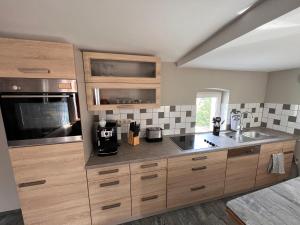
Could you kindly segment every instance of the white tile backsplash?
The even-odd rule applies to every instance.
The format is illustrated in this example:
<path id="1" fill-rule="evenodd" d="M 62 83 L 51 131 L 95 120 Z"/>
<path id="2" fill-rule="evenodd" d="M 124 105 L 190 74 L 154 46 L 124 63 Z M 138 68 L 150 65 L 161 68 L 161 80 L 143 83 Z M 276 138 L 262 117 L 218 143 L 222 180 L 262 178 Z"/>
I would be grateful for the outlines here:
<path id="1" fill-rule="evenodd" d="M 158 108 L 142 110 L 138 109 L 124 109 L 109 111 L 100 111 L 98 114 L 100 118 L 105 118 L 108 120 L 121 120 L 128 121 L 128 118 L 132 118 L 139 123 L 141 123 L 141 136 L 145 134 L 146 127 L 159 126 L 163 128 L 165 135 L 170 134 L 191 133 L 195 132 L 196 112 L 196 105 L 177 105 L 175 106 L 162 106 Z M 230 125 L 230 114 L 232 110 L 252 112 L 252 118 L 250 115 L 246 118 L 243 119 L 243 123 L 244 127 L 257 127 L 262 126 L 273 129 L 290 133 L 299 132 L 300 134 L 300 109 L 299 105 L 286 105 L 274 103 L 243 103 L 239 104 L 226 104 L 227 112 L 227 125 Z M 121 132 L 127 132 L 127 128 L 123 128 Z M 223 118 L 226 113 L 222 113 Z"/>

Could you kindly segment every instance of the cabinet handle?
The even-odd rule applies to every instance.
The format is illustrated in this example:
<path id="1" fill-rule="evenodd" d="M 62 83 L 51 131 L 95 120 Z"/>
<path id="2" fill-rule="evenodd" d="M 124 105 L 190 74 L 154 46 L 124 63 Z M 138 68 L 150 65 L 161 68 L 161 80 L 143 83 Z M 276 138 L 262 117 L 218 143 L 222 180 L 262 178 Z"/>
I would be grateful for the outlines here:
<path id="1" fill-rule="evenodd" d="M 115 173 L 119 172 L 119 169 L 111 169 L 113 170 L 99 171 L 98 173 L 99 175 L 103 175 L 108 174 Z"/>
<path id="2" fill-rule="evenodd" d="M 190 188 L 191 191 L 194 192 L 192 191 L 202 190 L 206 188 L 205 184 L 204 186 L 203 184 L 202 186 Z"/>
<path id="3" fill-rule="evenodd" d="M 200 167 L 192 168 L 192 171 L 196 171 L 203 170 L 207 169 L 207 166 L 202 166 Z"/>
<path id="4" fill-rule="evenodd" d="M 102 207 L 102 210 L 106 210 L 119 207 L 121 206 L 121 203 L 115 203 L 117 204 L 107 205 Z"/>
<path id="5" fill-rule="evenodd" d="M 117 108 L 122 108 L 120 109 L 125 108 L 125 109 L 128 108 L 133 108 L 134 106 L 130 104 L 123 104 L 121 105 L 117 105 Z"/>
<path id="6" fill-rule="evenodd" d="M 51 71 L 49 69 L 45 68 L 18 68 L 18 72 L 19 71 L 23 73 L 48 73 L 48 75 Z"/>
<path id="7" fill-rule="evenodd" d="M 29 182 L 23 183 L 21 183 L 18 185 L 20 189 L 21 188 L 33 186 L 42 185 L 46 183 L 46 180 L 40 180 L 36 181 Z"/>
<path id="8" fill-rule="evenodd" d="M 208 158 L 207 156 L 202 156 L 198 157 L 192 158 L 193 161 L 204 160 Z"/>
<path id="9" fill-rule="evenodd" d="M 151 164 L 147 164 L 139 166 L 143 169 L 146 168 L 156 167 L 157 165 L 158 167 L 158 163 L 153 163 Z"/>
<path id="10" fill-rule="evenodd" d="M 143 176 L 142 175 L 141 180 L 153 179 L 158 177 L 158 174 L 152 174 L 154 175 Z"/>
<path id="11" fill-rule="evenodd" d="M 104 183 L 102 183 L 98 186 L 103 187 L 105 187 L 117 185 L 121 182 L 118 180 L 116 181 Z"/>
<path id="12" fill-rule="evenodd" d="M 284 154 L 293 154 L 295 152 L 293 151 L 286 151 L 288 152 L 284 152 Z"/>
<path id="13" fill-rule="evenodd" d="M 147 201 L 156 199 L 160 196 L 156 195 L 152 195 L 154 196 L 145 197 L 140 200 L 144 202 Z"/>

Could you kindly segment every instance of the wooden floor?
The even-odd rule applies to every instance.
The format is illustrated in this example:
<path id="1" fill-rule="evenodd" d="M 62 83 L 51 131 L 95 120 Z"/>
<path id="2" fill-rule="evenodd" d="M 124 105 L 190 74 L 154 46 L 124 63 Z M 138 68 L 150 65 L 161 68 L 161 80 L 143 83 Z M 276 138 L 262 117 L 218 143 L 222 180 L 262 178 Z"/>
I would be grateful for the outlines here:
<path id="1" fill-rule="evenodd" d="M 125 225 L 236 225 L 231 221 L 229 220 L 226 214 L 225 209 L 225 204 L 230 199 L 223 199 L 199 205 L 174 211 L 159 215 L 124 224 Z M 2 216 L 0 214 L 0 225 L 24 225 L 22 220 L 22 216 L 20 211 L 11 214 Z"/>

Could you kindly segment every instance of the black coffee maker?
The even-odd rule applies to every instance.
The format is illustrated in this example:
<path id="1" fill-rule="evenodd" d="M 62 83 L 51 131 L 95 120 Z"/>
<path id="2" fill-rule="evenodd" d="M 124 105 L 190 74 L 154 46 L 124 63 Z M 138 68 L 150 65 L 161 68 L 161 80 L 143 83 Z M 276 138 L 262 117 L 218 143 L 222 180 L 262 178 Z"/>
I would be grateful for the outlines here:
<path id="1" fill-rule="evenodd" d="M 119 145 L 117 139 L 117 125 L 116 121 L 108 121 L 104 127 L 102 127 L 99 125 L 97 125 L 96 130 L 96 142 L 95 140 L 96 154 L 99 156 L 104 156 L 113 155 L 117 154 Z"/>

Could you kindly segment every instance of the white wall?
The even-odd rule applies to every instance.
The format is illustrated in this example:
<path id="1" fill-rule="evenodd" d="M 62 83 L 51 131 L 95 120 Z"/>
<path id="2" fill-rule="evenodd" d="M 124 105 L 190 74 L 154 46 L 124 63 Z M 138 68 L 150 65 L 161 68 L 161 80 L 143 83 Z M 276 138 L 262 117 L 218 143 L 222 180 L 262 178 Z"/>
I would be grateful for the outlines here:
<path id="1" fill-rule="evenodd" d="M 202 91 L 207 88 L 216 88 L 225 89 L 230 91 L 230 98 L 229 102 L 235 104 L 235 103 L 258 102 L 264 102 L 266 89 L 268 78 L 268 73 L 260 72 L 252 72 L 232 71 L 218 70 L 198 69 L 180 68 L 176 67 L 174 63 L 163 63 L 162 66 L 161 91 L 162 105 L 184 105 L 195 104 L 196 96 L 197 92 Z"/>
<path id="2" fill-rule="evenodd" d="M 267 86 L 265 102 L 274 103 L 296 104 L 300 104 L 300 69 L 293 69 L 291 70 L 287 70 L 269 73 L 268 85 Z"/>
<path id="3" fill-rule="evenodd" d="M 20 208 L 19 203 L 19 201 L 17 195 L 15 183 L 9 157 L 7 144 L 5 132 L 2 118 L 1 109 L 0 111 L 0 212 L 2 212 L 16 209 Z"/>

